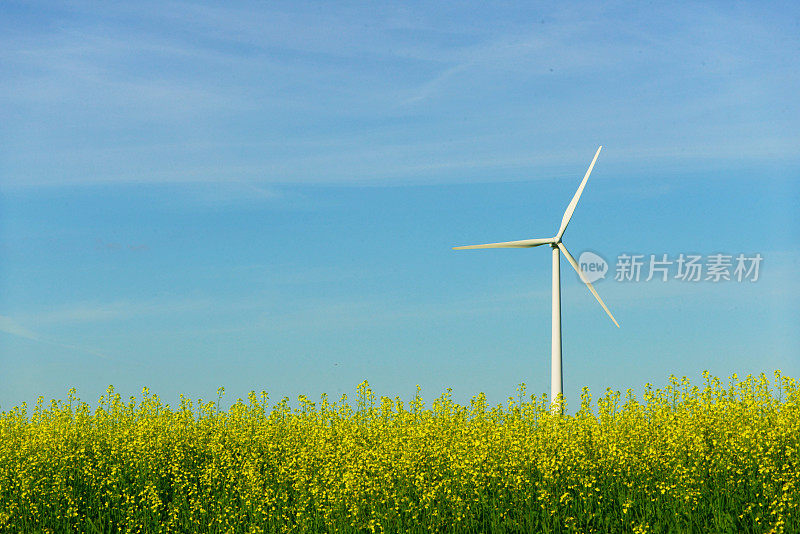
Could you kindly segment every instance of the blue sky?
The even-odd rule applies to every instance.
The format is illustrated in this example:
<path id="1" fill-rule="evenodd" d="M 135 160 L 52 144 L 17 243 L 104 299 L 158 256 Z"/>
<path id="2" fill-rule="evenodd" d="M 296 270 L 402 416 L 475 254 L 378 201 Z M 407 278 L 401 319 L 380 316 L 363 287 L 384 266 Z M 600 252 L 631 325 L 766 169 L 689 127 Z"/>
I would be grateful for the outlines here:
<path id="1" fill-rule="evenodd" d="M 140 2 L 125 5 L 79 2 L 4 2 L 0 8 L 0 360 L 0 409 L 51 396 L 62 399 L 73 385 L 83 399 L 94 400 L 111 384 L 126 397 L 146 386 L 170 403 L 181 393 L 210 399 L 224 385 L 228 401 L 265 389 L 272 397 L 349 393 L 366 378 L 379 394 L 410 398 L 418 383 L 430 399 L 452 386 L 457 401 L 483 391 L 500 403 L 523 381 L 533 393 L 549 391 L 550 255 L 546 248 L 454 252 L 452 245 L 552 236 L 598 145 L 604 147 L 564 240 L 574 255 L 594 250 L 610 262 L 612 275 L 595 286 L 623 327 L 617 330 L 562 259 L 565 395 L 574 404 L 583 385 L 595 392 L 664 383 L 671 373 L 697 378 L 705 368 L 722 377 L 777 369 L 800 378 L 800 283 L 797 278 L 800 186 L 800 9 L 794 3 L 688 3 L 657 6 L 634 3 L 283 3 Z M 614 262 L 619 254 L 762 254 L 760 278 L 754 282 L 613 281 Z"/>

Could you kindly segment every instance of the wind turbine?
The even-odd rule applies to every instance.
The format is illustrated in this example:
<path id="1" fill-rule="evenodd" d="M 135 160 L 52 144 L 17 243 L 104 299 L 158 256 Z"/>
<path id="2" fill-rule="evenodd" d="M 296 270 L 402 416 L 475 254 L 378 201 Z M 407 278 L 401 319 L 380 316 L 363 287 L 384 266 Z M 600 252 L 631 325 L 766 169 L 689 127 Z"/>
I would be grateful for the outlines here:
<path id="1" fill-rule="evenodd" d="M 495 248 L 530 248 L 545 245 L 550 245 L 552 249 L 552 333 L 551 374 L 551 402 L 554 409 L 558 408 L 558 399 L 563 393 L 561 329 L 560 276 L 560 251 L 564 255 L 613 322 L 619 328 L 618 323 L 563 243 L 562 238 L 572 216 L 601 150 L 600 146 L 575 194 L 565 210 L 560 227 L 554 237 L 529 239 L 524 240 L 454 247 L 454 250 Z"/>

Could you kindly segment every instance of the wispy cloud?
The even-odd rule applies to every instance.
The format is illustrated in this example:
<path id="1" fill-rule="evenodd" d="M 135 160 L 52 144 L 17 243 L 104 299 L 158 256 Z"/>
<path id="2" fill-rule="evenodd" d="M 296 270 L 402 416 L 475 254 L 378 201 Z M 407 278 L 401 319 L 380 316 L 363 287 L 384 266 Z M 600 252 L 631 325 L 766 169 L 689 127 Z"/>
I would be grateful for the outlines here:
<path id="1" fill-rule="evenodd" d="M 142 300 L 138 301 L 126 300 L 110 302 L 79 302 L 56 308 L 31 312 L 26 312 L 23 316 L 27 322 L 43 327 L 62 326 L 89 324 L 117 321 L 126 321 L 146 317 L 158 317 L 190 312 L 205 312 L 214 308 L 214 303 L 208 299 L 179 299 L 170 301 L 158 300 Z"/>
<path id="2" fill-rule="evenodd" d="M 96 350 L 92 349 L 86 347 L 64 342 L 41 335 L 21 325 L 17 321 L 10 317 L 0 315 L 0 332 L 13 336 L 37 342 L 64 348 L 69 350 L 102 358 L 107 358 L 107 355 Z"/>
<path id="3" fill-rule="evenodd" d="M 0 316 L 0 331 L 15 336 L 27 339 L 39 341 L 40 337 L 30 330 L 22 326 L 9 317 L 4 316 Z"/>
<path id="4" fill-rule="evenodd" d="M 135 183 L 235 183 L 270 191 L 270 184 L 300 183 L 427 182 L 488 179 L 509 168 L 568 164 L 574 146 L 613 145 L 621 161 L 632 162 L 643 159 L 797 159 L 797 114 L 792 98 L 800 87 L 799 38 L 777 11 L 743 6 L 716 9 L 687 5 L 648 9 L 619 4 L 581 4 L 544 9 L 502 8 L 499 13 L 474 5 L 474 18 L 431 6 L 385 6 L 370 10 L 240 3 L 217 5 L 193 2 L 166 2 L 148 8 L 73 2 L 39 27 L 19 25 L 0 39 L 1 95 L 10 105 L 0 114 L 4 184 L 18 186 Z"/>

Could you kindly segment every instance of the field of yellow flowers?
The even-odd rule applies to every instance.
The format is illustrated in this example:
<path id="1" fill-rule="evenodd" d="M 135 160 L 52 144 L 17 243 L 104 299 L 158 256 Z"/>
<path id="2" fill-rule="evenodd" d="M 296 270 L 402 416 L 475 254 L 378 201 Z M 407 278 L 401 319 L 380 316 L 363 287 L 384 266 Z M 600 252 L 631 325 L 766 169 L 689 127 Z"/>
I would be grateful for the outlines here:
<path id="1" fill-rule="evenodd" d="M 286 399 L 272 406 L 263 392 L 222 411 L 216 402 L 183 402 L 173 409 L 145 389 L 141 397 L 124 400 L 110 388 L 94 409 L 71 394 L 66 402 L 38 403 L 32 410 L 24 405 L 0 414 L 0 532 L 234 532 L 800 532 L 800 391 L 795 380 L 776 372 L 774 381 L 763 375 L 739 380 L 734 376 L 725 384 L 707 374 L 699 387 L 673 377 L 664 389 L 647 386 L 642 399 L 610 390 L 595 403 L 586 389 L 575 415 L 554 414 L 546 397 L 526 396 L 523 385 L 505 405 L 489 407 L 481 394 L 465 406 L 452 402 L 449 391 L 426 406 L 419 394 L 408 402 L 374 395 L 366 382 L 359 386 L 355 402 L 299 399 L 295 408 Z"/>

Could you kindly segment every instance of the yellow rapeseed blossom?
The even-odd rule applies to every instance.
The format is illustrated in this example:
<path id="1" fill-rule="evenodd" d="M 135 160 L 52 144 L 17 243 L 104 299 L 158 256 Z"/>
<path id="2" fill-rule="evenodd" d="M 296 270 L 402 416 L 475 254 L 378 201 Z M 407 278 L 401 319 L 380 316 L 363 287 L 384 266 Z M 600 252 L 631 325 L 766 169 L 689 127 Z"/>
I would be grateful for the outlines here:
<path id="1" fill-rule="evenodd" d="M 524 386 L 504 405 L 490 407 L 481 393 L 464 407 L 452 401 L 449 390 L 427 408 L 419 393 L 407 404 L 398 398 L 376 397 L 366 382 L 359 385 L 354 406 L 345 396 L 333 403 L 324 395 L 317 403 L 301 395 L 295 408 L 285 399 L 271 406 L 267 394 L 253 394 L 221 412 L 218 402 L 194 402 L 185 398 L 173 409 L 145 388 L 140 397 L 124 400 L 110 388 L 94 410 L 71 390 L 66 402 L 40 400 L 32 410 L 24 405 L 0 414 L 0 532 L 209 532 L 230 533 L 317 532 L 800 532 L 800 391 L 795 380 L 776 372 L 773 381 L 764 376 L 732 377 L 726 385 L 706 373 L 703 386 L 673 376 L 665 388 L 646 386 L 643 399 L 610 390 L 594 404 L 587 389 L 575 415 L 553 415 L 547 397 L 525 396 Z"/>

